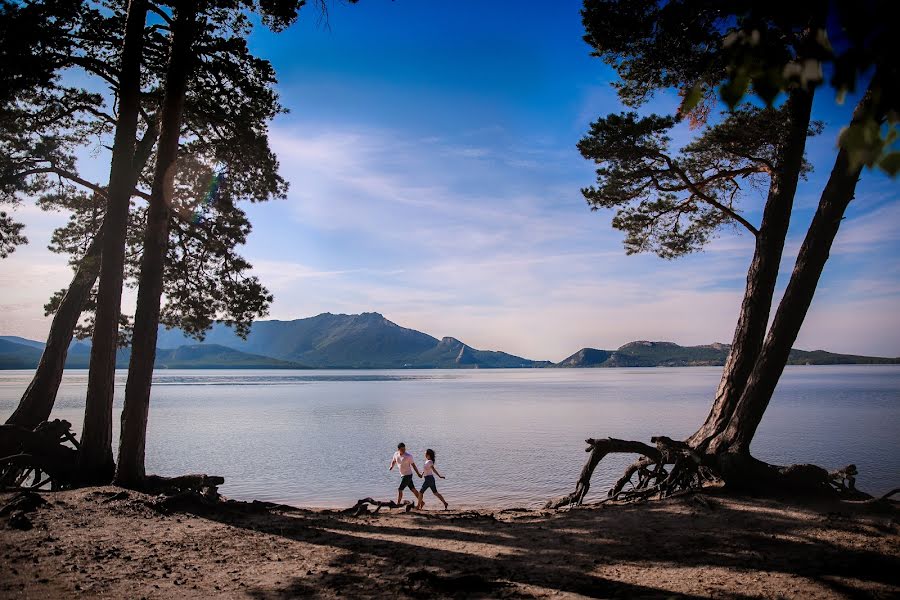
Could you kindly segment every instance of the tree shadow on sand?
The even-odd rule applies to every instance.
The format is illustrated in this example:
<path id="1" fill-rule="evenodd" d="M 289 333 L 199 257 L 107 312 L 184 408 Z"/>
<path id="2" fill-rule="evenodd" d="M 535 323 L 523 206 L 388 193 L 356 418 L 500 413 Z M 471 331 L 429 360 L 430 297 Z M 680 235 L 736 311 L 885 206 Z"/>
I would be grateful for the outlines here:
<path id="1" fill-rule="evenodd" d="M 705 496 L 680 498 L 658 503 L 556 513 L 413 513 L 391 517 L 345 517 L 339 514 L 298 510 L 253 512 L 238 507 L 193 511 L 196 516 L 298 542 L 337 549 L 338 555 L 316 569 L 297 574 L 285 586 L 250 589 L 252 597 L 270 599 L 336 594 L 349 596 L 378 594 L 398 596 L 527 597 L 537 593 L 563 592 L 592 597 L 705 597 L 722 594 L 716 579 L 748 577 L 753 573 L 787 574 L 816 582 L 833 593 L 850 597 L 868 596 L 871 588 L 896 591 L 900 584 L 900 558 L 857 545 L 839 544 L 821 533 L 823 529 L 865 536 L 896 536 L 896 511 L 875 520 L 865 509 L 853 507 L 836 512 L 820 506 L 800 517 L 785 514 L 791 507 L 746 500 L 724 502 Z M 654 570 L 696 568 L 716 569 L 707 580 L 698 579 L 689 586 L 696 596 L 675 593 L 665 588 Z M 627 583 L 613 576 L 619 566 L 640 571 L 642 584 Z M 729 592 L 731 598 L 753 598 L 753 588 L 743 588 L 745 593 Z M 592 574 L 600 569 L 608 577 Z"/>

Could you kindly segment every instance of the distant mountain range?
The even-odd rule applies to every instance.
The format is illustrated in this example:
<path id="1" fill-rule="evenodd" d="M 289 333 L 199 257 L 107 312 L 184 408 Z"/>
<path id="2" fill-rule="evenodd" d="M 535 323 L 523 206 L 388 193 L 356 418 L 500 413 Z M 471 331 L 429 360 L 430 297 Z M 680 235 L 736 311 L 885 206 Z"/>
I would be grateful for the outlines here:
<path id="1" fill-rule="evenodd" d="M 585 347 L 554 366 L 561 367 L 582 368 L 603 367 L 674 367 L 697 366 L 720 366 L 724 364 L 730 350 L 730 345 L 718 343 L 696 346 L 681 346 L 671 342 L 634 341 L 624 345 L 616 350 L 601 350 Z M 789 356 L 788 364 L 797 365 L 864 364 L 900 364 L 900 358 L 884 358 L 831 353 L 823 350 L 808 351 L 792 349 Z"/>
<path id="2" fill-rule="evenodd" d="M 224 324 L 216 323 L 200 344 L 180 331 L 159 328 L 156 368 L 275 368 L 284 369 L 317 368 L 525 368 L 552 367 L 586 368 L 599 367 L 711 366 L 723 365 L 730 348 L 726 343 L 686 347 L 669 342 L 634 341 L 615 350 L 584 348 L 559 363 L 531 360 L 502 352 L 475 349 L 452 337 L 436 338 L 421 332 L 399 326 L 376 312 L 353 315 L 324 313 L 314 317 L 289 321 L 257 321 L 244 341 Z M 0 336 L 0 369 L 31 369 L 37 366 L 44 343 L 13 336 Z M 791 350 L 790 364 L 899 364 L 900 359 L 837 354 L 819 350 L 813 351 Z M 66 368 L 88 368 L 90 348 L 88 343 L 73 341 L 67 359 Z M 128 367 L 129 350 L 123 349 L 118 352 L 117 367 Z"/>
<path id="3" fill-rule="evenodd" d="M 269 357 L 256 355 L 213 344 L 205 345 L 194 344 L 181 346 L 175 349 L 157 349 L 156 368 L 186 369 L 245 368 L 276 369 L 291 369 L 308 368 L 302 365 Z M 44 345 L 43 343 L 12 336 L 0 336 L 0 369 L 33 369 L 37 367 Z M 90 351 L 90 344 L 75 342 L 70 346 L 66 362 L 66 369 L 85 369 L 89 367 Z M 130 356 L 130 349 L 120 349 L 117 353 L 117 368 L 127 368 Z"/>

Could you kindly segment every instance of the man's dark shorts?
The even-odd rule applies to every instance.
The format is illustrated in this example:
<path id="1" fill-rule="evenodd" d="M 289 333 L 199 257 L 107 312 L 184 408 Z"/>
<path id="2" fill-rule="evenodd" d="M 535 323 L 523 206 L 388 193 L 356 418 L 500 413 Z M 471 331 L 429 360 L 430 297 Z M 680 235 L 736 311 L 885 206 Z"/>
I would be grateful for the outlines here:
<path id="1" fill-rule="evenodd" d="M 403 475 L 401 479 L 400 484 L 398 488 L 401 491 L 408 487 L 411 490 L 415 492 L 415 487 L 413 483 L 413 474 Z"/>
<path id="2" fill-rule="evenodd" d="M 431 489 L 437 495 L 437 491 L 435 481 L 435 477 L 432 475 L 428 475 L 424 477 L 424 481 L 420 490 L 420 493 L 424 493 L 426 490 Z"/>

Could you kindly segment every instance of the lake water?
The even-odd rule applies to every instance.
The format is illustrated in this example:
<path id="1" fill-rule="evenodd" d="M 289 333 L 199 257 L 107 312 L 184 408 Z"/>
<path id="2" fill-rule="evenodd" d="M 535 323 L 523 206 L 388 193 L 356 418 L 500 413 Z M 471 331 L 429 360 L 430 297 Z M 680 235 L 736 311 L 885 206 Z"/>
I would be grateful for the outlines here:
<path id="1" fill-rule="evenodd" d="M 686 368 L 361 371 L 157 371 L 154 381 L 147 449 L 147 471 L 167 475 L 201 472 L 225 476 L 222 494 L 237 499 L 260 499 L 304 506 L 348 506 L 361 497 L 393 498 L 399 478 L 386 469 L 398 441 L 405 441 L 421 467 L 427 446 L 436 450 L 438 470 L 447 477 L 437 487 L 454 506 L 533 506 L 570 491 L 585 459 L 584 438 L 610 436 L 648 441 L 656 433 L 678 438 L 690 435 L 706 416 L 722 368 Z M 813 462 L 833 469 L 853 462 L 860 468 L 859 488 L 878 493 L 900 485 L 900 366 L 807 366 L 787 369 L 752 446 L 755 456 L 774 463 Z M 64 378 L 52 417 L 68 419 L 81 432 L 87 371 L 69 371 Z M 0 417 L 6 420 L 30 380 L 31 371 L 0 371 Z M 605 458 L 595 474 L 591 497 L 600 498 L 633 456 Z M 126 373 L 117 373 L 116 430 Z"/>

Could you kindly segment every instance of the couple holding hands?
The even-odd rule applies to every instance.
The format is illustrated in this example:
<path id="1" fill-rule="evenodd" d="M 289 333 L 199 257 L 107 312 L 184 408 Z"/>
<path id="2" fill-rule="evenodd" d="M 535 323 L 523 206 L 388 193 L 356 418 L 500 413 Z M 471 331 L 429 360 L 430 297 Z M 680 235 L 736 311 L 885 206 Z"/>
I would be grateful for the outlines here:
<path id="1" fill-rule="evenodd" d="M 403 493 L 406 488 L 410 489 L 417 498 L 417 509 L 423 508 L 425 504 L 424 499 L 425 490 L 431 489 L 434 494 L 444 505 L 444 509 L 448 509 L 448 503 L 437 490 L 435 482 L 435 475 L 445 480 L 435 467 L 435 452 L 431 449 L 426 449 L 423 473 L 420 472 L 411 454 L 406 451 L 405 443 L 398 443 L 397 449 L 392 458 L 389 470 L 393 470 L 395 466 L 399 467 L 401 479 L 398 491 L 397 504 L 402 503 Z M 413 483 L 413 470 L 420 477 L 425 477 L 421 490 L 417 491 Z"/>

